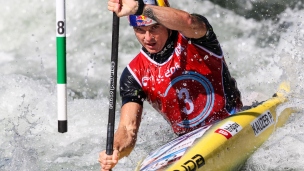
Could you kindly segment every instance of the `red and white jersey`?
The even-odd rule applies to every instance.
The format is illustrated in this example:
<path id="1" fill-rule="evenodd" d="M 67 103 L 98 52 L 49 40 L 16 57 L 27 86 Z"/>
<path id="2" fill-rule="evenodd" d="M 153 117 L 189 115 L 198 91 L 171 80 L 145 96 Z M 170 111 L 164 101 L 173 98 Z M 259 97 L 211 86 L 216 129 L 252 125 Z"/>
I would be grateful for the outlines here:
<path id="1" fill-rule="evenodd" d="M 127 67 L 130 72 L 141 86 L 147 96 L 147 100 L 154 108 L 160 112 L 171 125 L 176 134 L 182 134 L 203 126 L 225 118 L 231 114 L 225 109 L 225 94 L 224 92 L 222 71 L 225 64 L 223 56 L 218 56 L 204 48 L 194 44 L 192 44 L 179 33 L 178 39 L 175 45 L 175 51 L 166 62 L 159 64 L 152 60 L 143 50 L 131 61 Z"/>

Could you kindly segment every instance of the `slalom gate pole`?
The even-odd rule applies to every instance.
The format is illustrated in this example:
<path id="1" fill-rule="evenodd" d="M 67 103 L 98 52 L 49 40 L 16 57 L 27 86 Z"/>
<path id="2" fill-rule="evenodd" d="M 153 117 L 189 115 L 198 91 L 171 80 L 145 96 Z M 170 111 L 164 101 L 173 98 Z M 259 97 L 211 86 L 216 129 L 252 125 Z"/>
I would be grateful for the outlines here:
<path id="1" fill-rule="evenodd" d="M 117 75 L 118 55 L 119 34 L 119 17 L 117 17 L 116 13 L 113 12 L 112 34 L 111 64 L 110 89 L 109 96 L 109 114 L 108 118 L 107 137 L 106 154 L 111 155 L 113 154 L 113 150 L 114 132 L 115 119 L 116 99 L 116 95 Z"/>
<path id="2" fill-rule="evenodd" d="M 57 101 L 58 123 L 58 132 L 63 133 L 67 132 L 67 99 L 66 78 L 66 26 L 65 5 L 65 0 L 56 0 L 56 32 L 57 64 Z"/>

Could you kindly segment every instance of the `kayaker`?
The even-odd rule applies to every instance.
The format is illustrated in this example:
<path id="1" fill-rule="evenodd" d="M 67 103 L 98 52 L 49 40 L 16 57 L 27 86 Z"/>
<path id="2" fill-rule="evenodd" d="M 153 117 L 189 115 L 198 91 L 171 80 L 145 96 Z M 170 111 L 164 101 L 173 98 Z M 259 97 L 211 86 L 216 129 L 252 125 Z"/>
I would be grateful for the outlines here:
<path id="1" fill-rule="evenodd" d="M 206 18 L 199 14 L 190 14 L 184 11 L 170 7 L 168 0 L 108 0 L 108 10 L 116 13 L 118 17 L 122 17 L 127 16 L 130 24 L 133 28 L 136 37 L 142 46 L 140 51 L 124 70 L 120 79 L 120 93 L 122 100 L 122 105 L 120 113 L 120 122 L 114 136 L 113 155 L 107 155 L 103 150 L 99 155 L 99 161 L 101 165 L 101 170 L 106 171 L 112 168 L 117 164 L 118 160 L 130 154 L 135 145 L 142 116 L 143 106 L 143 102 L 146 100 L 170 123 L 173 130 L 177 135 L 182 135 L 198 128 L 221 120 L 241 110 L 242 106 L 241 97 L 235 80 L 231 77 L 224 59 L 223 52 L 211 25 Z"/>

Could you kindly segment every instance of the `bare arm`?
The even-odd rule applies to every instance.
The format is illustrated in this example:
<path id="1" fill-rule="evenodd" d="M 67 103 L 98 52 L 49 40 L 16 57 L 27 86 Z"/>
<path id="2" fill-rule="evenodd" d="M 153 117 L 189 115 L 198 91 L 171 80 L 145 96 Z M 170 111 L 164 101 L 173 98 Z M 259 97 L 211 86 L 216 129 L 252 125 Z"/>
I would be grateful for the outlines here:
<path id="1" fill-rule="evenodd" d="M 144 10 L 142 14 L 154 20 L 168 28 L 172 30 L 177 30 L 185 36 L 189 38 L 200 38 L 205 35 L 207 31 L 205 23 L 198 16 L 192 15 L 187 12 L 177 9 L 169 7 L 163 7 L 151 5 L 145 5 Z M 139 6 L 138 1 L 132 0 L 108 0 L 108 10 L 116 13 L 120 17 L 124 16 L 133 15 L 137 11 Z"/>
<path id="2" fill-rule="evenodd" d="M 189 38 L 199 38 L 203 37 L 206 33 L 207 31 L 205 23 L 198 17 L 194 15 L 192 15 L 184 11 L 176 9 L 169 7 L 162 7 L 151 5 L 145 5 L 144 11 L 143 14 L 144 15 L 154 20 L 168 28 L 172 30 L 176 30 L 183 34 L 185 36 Z"/>
<path id="3" fill-rule="evenodd" d="M 120 122 L 114 136 L 113 154 L 111 155 L 107 155 L 105 150 L 100 153 L 99 156 L 99 160 L 101 167 L 101 171 L 108 171 L 115 166 L 118 162 L 118 160 L 124 157 L 129 155 L 133 149 L 135 145 L 137 137 L 137 134 L 141 120 L 142 110 L 142 106 L 138 104 L 133 102 L 129 102 L 122 106 L 121 113 Z"/>
<path id="4" fill-rule="evenodd" d="M 138 132 L 142 114 L 142 106 L 136 103 L 131 102 L 124 104 L 121 110 L 120 123 L 119 123 L 117 131 L 115 132 L 114 139 L 114 146 L 113 144 L 114 149 L 117 149 L 120 153 L 119 158 L 122 158 L 129 155 L 133 149 L 135 145 L 137 138 L 137 134 Z"/>

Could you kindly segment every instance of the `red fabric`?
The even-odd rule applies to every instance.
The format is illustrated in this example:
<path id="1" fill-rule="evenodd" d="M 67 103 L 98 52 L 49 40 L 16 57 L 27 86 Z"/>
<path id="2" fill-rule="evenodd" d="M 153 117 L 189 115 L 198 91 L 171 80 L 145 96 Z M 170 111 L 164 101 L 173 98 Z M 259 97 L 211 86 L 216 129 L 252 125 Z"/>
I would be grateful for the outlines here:
<path id="1" fill-rule="evenodd" d="M 164 64 L 158 64 L 152 60 L 142 51 L 131 61 L 128 67 L 133 76 L 135 77 L 147 96 L 147 101 L 167 119 L 176 134 L 182 134 L 193 130 L 197 128 L 225 118 L 230 115 L 225 108 L 225 100 L 223 84 L 222 71 L 224 62 L 224 58 L 221 56 L 217 56 L 203 48 L 196 45 L 192 44 L 180 35 L 179 36 L 174 53 Z"/>

